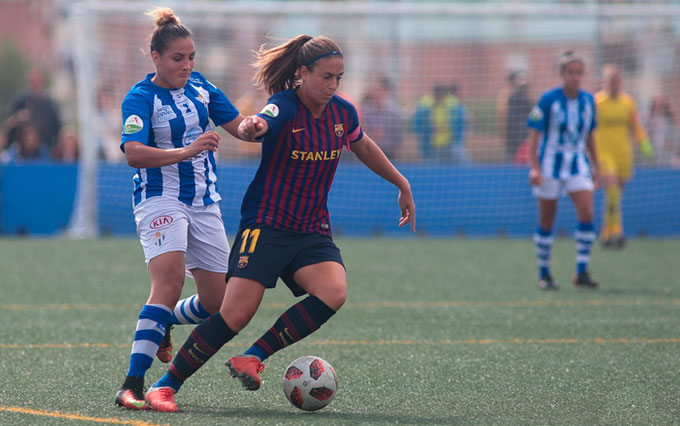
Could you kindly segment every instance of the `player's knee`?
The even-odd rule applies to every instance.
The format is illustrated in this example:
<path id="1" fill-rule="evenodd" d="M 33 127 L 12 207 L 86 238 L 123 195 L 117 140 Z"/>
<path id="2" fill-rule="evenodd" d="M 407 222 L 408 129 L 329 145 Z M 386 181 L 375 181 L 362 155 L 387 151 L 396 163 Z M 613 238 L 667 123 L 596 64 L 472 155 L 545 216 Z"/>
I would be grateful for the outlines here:
<path id="1" fill-rule="evenodd" d="M 579 209 L 578 210 L 578 218 L 580 222 L 584 222 L 586 223 L 593 222 L 594 218 L 594 211 L 592 205 L 590 206 L 583 206 Z"/>
<path id="2" fill-rule="evenodd" d="M 345 283 L 342 283 L 337 283 L 326 286 L 324 286 L 323 290 L 319 292 L 316 296 L 332 309 L 337 312 L 344 304 L 346 300 L 347 294 L 347 287 Z"/>
<path id="3" fill-rule="evenodd" d="M 184 274 L 177 274 L 167 273 L 160 276 L 153 276 L 151 282 L 152 294 L 163 295 L 169 299 L 179 299 L 183 288 L 184 280 Z"/>
<path id="4" fill-rule="evenodd" d="M 253 314 L 249 312 L 242 310 L 231 310 L 225 311 L 224 309 L 220 309 L 220 313 L 231 330 L 235 332 L 239 332 L 246 327 L 252 318 Z"/>
<path id="5" fill-rule="evenodd" d="M 336 295 L 335 303 L 335 307 L 333 309 L 336 311 L 340 309 L 344 304 L 346 302 L 347 292 L 347 286 L 343 285 L 341 289 L 338 289 L 338 291 Z"/>

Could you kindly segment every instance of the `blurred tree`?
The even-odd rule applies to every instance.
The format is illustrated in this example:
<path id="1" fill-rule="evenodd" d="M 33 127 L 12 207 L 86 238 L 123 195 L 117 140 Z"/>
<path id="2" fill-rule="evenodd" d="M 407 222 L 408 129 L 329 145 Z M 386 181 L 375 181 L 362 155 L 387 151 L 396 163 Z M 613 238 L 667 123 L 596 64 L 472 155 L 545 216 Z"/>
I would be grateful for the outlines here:
<path id="1" fill-rule="evenodd" d="M 17 93 L 23 89 L 26 84 L 26 76 L 30 67 L 30 62 L 13 41 L 9 39 L 4 39 L 0 48 L 0 121 L 4 120 L 7 116 L 11 101 Z"/>

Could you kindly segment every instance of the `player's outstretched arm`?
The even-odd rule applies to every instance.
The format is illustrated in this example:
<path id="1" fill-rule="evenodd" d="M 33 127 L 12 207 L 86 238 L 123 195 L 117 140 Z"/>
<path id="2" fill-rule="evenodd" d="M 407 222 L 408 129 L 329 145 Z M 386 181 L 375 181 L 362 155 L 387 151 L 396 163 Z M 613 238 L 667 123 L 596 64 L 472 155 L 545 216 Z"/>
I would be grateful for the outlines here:
<path id="1" fill-rule="evenodd" d="M 409 181 L 401 174 L 377 145 L 364 132 L 364 137 L 351 145 L 352 151 L 369 169 L 384 179 L 398 187 L 400 191 L 398 201 L 401 211 L 401 216 L 399 222 L 400 227 L 410 223 L 411 232 L 415 232 L 416 221 L 415 214 L 415 205 Z"/>
<path id="2" fill-rule="evenodd" d="M 241 114 L 238 115 L 238 116 L 231 121 L 220 126 L 221 127 L 233 136 L 237 138 L 240 138 L 238 131 L 238 128 L 240 124 L 245 118 L 246 117 Z"/>

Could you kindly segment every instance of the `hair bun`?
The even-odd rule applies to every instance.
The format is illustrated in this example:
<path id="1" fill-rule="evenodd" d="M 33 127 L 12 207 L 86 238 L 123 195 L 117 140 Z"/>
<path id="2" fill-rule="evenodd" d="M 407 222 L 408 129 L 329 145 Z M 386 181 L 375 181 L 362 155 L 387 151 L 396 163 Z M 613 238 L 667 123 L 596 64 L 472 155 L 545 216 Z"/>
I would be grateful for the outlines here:
<path id="1" fill-rule="evenodd" d="M 174 12 L 169 8 L 156 8 L 149 13 L 154 19 L 156 26 L 160 27 L 166 25 L 176 25 L 180 24 L 179 18 L 175 16 Z"/>

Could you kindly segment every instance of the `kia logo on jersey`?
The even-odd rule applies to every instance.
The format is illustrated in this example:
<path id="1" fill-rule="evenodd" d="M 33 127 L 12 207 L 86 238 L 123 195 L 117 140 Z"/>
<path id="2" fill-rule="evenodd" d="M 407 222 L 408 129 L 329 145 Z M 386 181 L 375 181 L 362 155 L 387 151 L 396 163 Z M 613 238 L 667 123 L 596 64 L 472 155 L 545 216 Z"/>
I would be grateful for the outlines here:
<path id="1" fill-rule="evenodd" d="M 163 215 L 155 218 L 151 220 L 150 227 L 152 229 L 158 229 L 163 228 L 169 225 L 174 221 L 173 217 L 165 215 Z"/>

